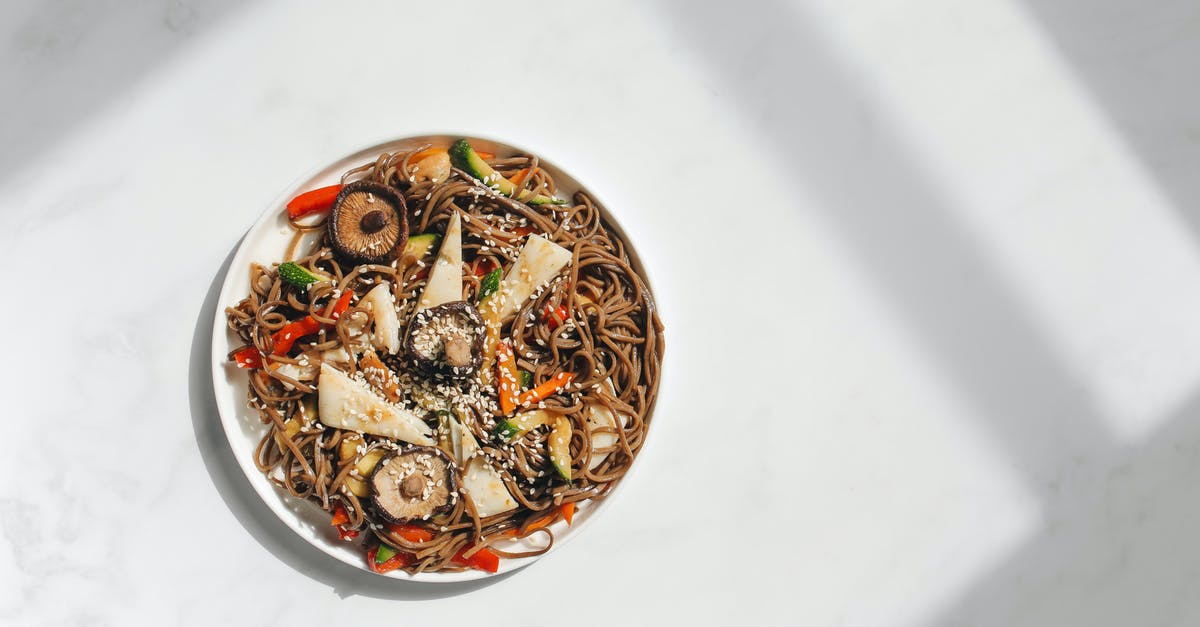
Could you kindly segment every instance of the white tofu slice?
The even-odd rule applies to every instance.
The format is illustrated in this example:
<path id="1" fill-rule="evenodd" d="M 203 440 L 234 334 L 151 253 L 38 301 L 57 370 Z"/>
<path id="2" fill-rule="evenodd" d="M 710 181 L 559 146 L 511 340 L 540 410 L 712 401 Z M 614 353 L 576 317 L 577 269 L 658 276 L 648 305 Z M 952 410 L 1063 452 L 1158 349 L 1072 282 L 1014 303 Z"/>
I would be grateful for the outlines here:
<path id="1" fill-rule="evenodd" d="M 273 367 L 273 372 L 301 382 L 311 381 L 314 377 L 316 373 L 316 367 L 311 363 L 302 366 L 290 363 L 283 363 Z M 294 390 L 295 388 L 292 384 L 281 380 L 285 388 L 289 390 Z"/>
<path id="2" fill-rule="evenodd" d="M 374 347 L 389 354 L 396 354 L 400 348 L 400 321 L 393 298 L 389 283 L 381 282 L 366 294 L 362 301 L 369 311 L 374 324 L 370 339 Z"/>
<path id="3" fill-rule="evenodd" d="M 611 451 L 599 453 L 595 451 L 608 449 L 616 445 L 619 440 L 617 434 L 608 432 L 596 433 L 600 428 L 616 428 L 618 424 L 618 419 L 609 408 L 600 403 L 593 402 L 588 404 L 585 415 L 585 419 L 591 434 L 591 441 L 592 453 L 588 469 L 593 470 L 605 461 Z M 628 425 L 629 417 L 620 413 L 619 420 L 622 428 Z M 610 380 L 605 382 L 610 394 L 615 395 L 615 391 Z"/>
<path id="4" fill-rule="evenodd" d="M 344 364 L 349 365 L 352 361 L 352 357 L 345 347 L 340 346 L 336 348 L 327 350 L 321 353 L 321 360 L 325 363 Z"/>
<path id="5" fill-rule="evenodd" d="M 429 274 L 428 280 L 418 304 L 418 311 L 454 301 L 462 300 L 462 270 L 461 219 L 457 211 L 451 217 L 437 258 Z"/>
<path id="6" fill-rule="evenodd" d="M 472 432 L 459 420 L 454 415 L 442 414 L 440 418 L 440 428 L 439 433 L 440 445 L 450 454 L 461 467 L 465 468 L 468 461 L 479 452 L 479 446 Z"/>
<path id="7" fill-rule="evenodd" d="M 486 457 L 481 455 L 471 459 L 464 474 L 463 483 L 475 505 L 479 516 L 484 517 L 506 512 L 515 509 L 518 504 L 509 491 L 500 474 L 491 466 Z"/>
<path id="8" fill-rule="evenodd" d="M 531 235 L 521 250 L 517 259 L 504 278 L 499 291 L 505 297 L 500 310 L 500 320 L 506 320 L 512 317 L 537 288 L 553 279 L 568 265 L 572 258 L 572 252 L 538 235 Z"/>
<path id="9" fill-rule="evenodd" d="M 318 417 L 321 422 L 331 427 L 363 432 L 422 445 L 434 445 L 432 431 L 416 414 L 388 402 L 374 393 L 367 383 L 355 379 L 327 364 L 322 364 L 318 385 Z"/>

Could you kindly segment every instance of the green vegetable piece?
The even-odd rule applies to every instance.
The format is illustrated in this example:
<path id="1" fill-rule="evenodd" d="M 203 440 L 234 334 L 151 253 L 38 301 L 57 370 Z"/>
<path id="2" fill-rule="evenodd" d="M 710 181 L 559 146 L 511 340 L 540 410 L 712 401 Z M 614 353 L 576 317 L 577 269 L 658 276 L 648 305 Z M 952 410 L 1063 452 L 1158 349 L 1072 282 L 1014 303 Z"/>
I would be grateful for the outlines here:
<path id="1" fill-rule="evenodd" d="M 305 289 L 312 284 L 328 278 L 317 275 L 297 264 L 293 262 L 283 262 L 278 268 L 279 277 L 288 283 L 300 289 Z"/>
<path id="2" fill-rule="evenodd" d="M 505 441 L 511 441 L 516 439 L 516 437 L 521 431 L 520 427 L 511 421 L 505 420 L 498 424 L 495 431 L 495 435 L 499 438 Z"/>
<path id="3" fill-rule="evenodd" d="M 543 410 L 532 410 L 500 421 L 497 425 L 494 434 L 505 441 L 511 442 L 523 436 L 533 429 L 552 422 L 553 416 Z"/>
<path id="4" fill-rule="evenodd" d="M 521 189 L 498 173 L 479 156 L 465 139 L 459 139 L 448 150 L 452 165 L 457 168 L 464 171 L 499 193 L 531 205 L 560 204 L 566 204 L 566 201 L 541 194 L 533 194 L 527 190 Z"/>
<path id="5" fill-rule="evenodd" d="M 498 291 L 501 278 L 501 268 L 496 268 L 483 277 L 480 283 L 479 296 L 478 301 L 482 303 L 486 299 L 494 294 Z"/>
<path id="6" fill-rule="evenodd" d="M 533 376 L 531 372 L 523 369 L 519 371 L 519 382 L 520 386 L 523 390 L 528 389 L 532 386 Z"/>
<path id="7" fill-rule="evenodd" d="M 402 256 L 411 255 L 416 258 L 420 259 L 430 254 L 435 248 L 441 237 L 438 233 L 426 233 L 410 236 Z"/>
<path id="8" fill-rule="evenodd" d="M 379 565 L 383 564 L 396 555 L 397 555 L 398 551 L 387 544 L 381 543 L 379 546 L 375 555 L 375 563 Z"/>
<path id="9" fill-rule="evenodd" d="M 557 472 L 565 481 L 570 482 L 572 477 L 571 472 L 571 457 L 569 449 L 572 433 L 570 420 L 563 416 L 558 416 L 555 421 L 549 437 L 547 443 L 551 461 Z"/>

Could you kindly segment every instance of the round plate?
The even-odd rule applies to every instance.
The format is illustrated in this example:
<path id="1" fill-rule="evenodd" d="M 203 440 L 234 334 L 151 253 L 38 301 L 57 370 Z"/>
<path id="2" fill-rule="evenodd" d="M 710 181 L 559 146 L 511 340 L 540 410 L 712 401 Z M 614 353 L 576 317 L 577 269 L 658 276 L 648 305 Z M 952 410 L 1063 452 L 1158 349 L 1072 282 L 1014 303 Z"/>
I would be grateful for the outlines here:
<path id="1" fill-rule="evenodd" d="M 252 486 L 268 507 L 292 530 L 319 550 L 345 563 L 368 572 L 361 542 L 342 542 L 329 522 L 330 516 L 313 503 L 293 497 L 275 486 L 254 464 L 252 453 L 267 431 L 257 413 L 247 406 L 247 373 L 227 362 L 227 354 L 242 343 L 226 325 L 224 308 L 234 305 L 249 293 L 249 264 L 254 261 L 264 265 L 282 261 L 291 233 L 284 215 L 286 203 L 301 192 L 336 183 L 343 172 L 374 159 L 381 153 L 410 149 L 429 143 L 447 146 L 461 136 L 441 135 L 423 135 L 388 141 L 356 152 L 319 169 L 288 188 L 269 206 L 247 233 L 232 260 L 223 284 L 213 325 L 212 365 L 215 395 L 221 421 L 235 457 Z M 600 502 L 585 501 L 579 505 L 571 526 L 560 520 L 551 527 L 555 537 L 554 550 L 576 535 L 612 497 L 612 492 Z M 485 578 L 493 575 L 476 569 L 461 572 L 408 574 L 402 570 L 380 575 L 396 579 L 429 582 L 457 582 Z M 590 190 L 585 191 L 602 208 L 608 226 L 624 239 L 634 268 L 654 292 L 635 249 L 616 219 Z M 560 195 L 569 198 L 582 187 L 578 181 L 544 158 L 539 164 L 553 175 Z M 474 147 L 503 156 L 518 153 L 539 154 L 497 141 L 467 136 Z M 538 559 L 501 559 L 498 574 L 513 571 Z M 620 482 L 628 481 L 629 472 Z M 518 543 L 513 550 L 523 550 Z"/>

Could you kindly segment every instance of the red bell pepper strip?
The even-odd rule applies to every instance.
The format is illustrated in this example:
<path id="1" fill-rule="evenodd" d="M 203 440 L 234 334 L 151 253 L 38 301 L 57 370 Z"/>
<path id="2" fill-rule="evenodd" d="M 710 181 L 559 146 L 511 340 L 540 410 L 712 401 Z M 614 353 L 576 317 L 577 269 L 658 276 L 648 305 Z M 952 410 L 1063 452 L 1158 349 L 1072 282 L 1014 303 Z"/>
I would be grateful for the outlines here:
<path id="1" fill-rule="evenodd" d="M 375 545 L 368 549 L 366 556 L 366 562 L 370 570 L 376 573 L 383 574 L 401 568 L 410 564 L 415 560 L 414 556 L 410 554 L 402 552 L 397 552 L 391 557 L 382 563 L 376 563 L 376 556 L 379 549 L 380 545 Z"/>
<path id="2" fill-rule="evenodd" d="M 343 186 L 339 184 L 320 188 L 303 193 L 291 200 L 286 207 L 289 218 L 297 218 L 305 215 L 330 209 Z"/>
<path id="3" fill-rule="evenodd" d="M 289 352 L 294 344 L 299 338 L 316 333 L 321 330 L 323 324 L 310 315 L 287 324 L 272 335 L 274 346 L 273 355 L 284 355 Z M 347 289 L 342 294 L 337 301 L 332 304 L 328 316 L 336 320 L 348 309 L 353 292 Z"/>
<path id="4" fill-rule="evenodd" d="M 487 275 L 497 267 L 495 261 L 489 257 L 490 258 L 484 258 L 477 266 L 474 271 L 474 275 L 479 278 L 485 277 Z"/>
<path id="5" fill-rule="evenodd" d="M 331 524 L 335 526 L 343 525 L 349 522 L 350 520 L 347 510 L 340 503 L 335 506 L 331 520 Z"/>
<path id="6" fill-rule="evenodd" d="M 336 527 L 340 539 L 345 540 L 352 539 L 358 536 L 359 532 L 353 529 L 347 529 L 345 526 L 350 520 L 347 510 L 340 504 L 336 504 L 333 515 L 331 519 L 331 525 Z"/>
<path id="7" fill-rule="evenodd" d="M 541 320 L 546 323 L 551 330 L 555 329 L 567 319 L 570 317 L 570 313 L 566 306 L 560 304 L 557 308 L 551 309 L 550 305 L 545 306 Z"/>
<path id="8" fill-rule="evenodd" d="M 259 369 L 263 367 L 262 356 L 256 347 L 252 346 L 247 346 L 235 352 L 233 358 L 236 363 L 238 368 L 253 369 Z"/>
<path id="9" fill-rule="evenodd" d="M 345 290 L 334 304 L 328 314 L 328 316 L 335 320 L 339 319 L 342 314 L 349 308 L 351 298 L 353 294 L 352 290 Z"/>
<path id="10" fill-rule="evenodd" d="M 286 324 L 272 336 L 274 344 L 273 355 L 284 355 L 288 353 L 294 344 L 299 338 L 316 333 L 321 330 L 322 324 L 309 316 Z"/>
<path id="11" fill-rule="evenodd" d="M 471 546 L 460 549 L 453 558 L 454 562 L 491 573 L 497 573 L 499 565 L 499 557 L 493 552 L 486 548 L 480 550 L 475 553 L 469 558 L 464 557 L 465 552 L 469 550 Z"/>

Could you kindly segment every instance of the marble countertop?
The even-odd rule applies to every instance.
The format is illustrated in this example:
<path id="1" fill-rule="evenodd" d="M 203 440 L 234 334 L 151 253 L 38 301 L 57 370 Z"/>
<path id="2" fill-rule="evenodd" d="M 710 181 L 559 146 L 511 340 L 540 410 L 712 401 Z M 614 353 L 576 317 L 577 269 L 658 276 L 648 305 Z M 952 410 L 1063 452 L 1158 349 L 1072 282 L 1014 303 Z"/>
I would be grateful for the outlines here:
<path id="1" fill-rule="evenodd" d="M 3 372 L 5 453 L 0 456 L 0 623 L 17 625 L 730 624 L 793 625 L 1179 625 L 1200 623 L 1200 125 L 1200 7 L 1185 0 L 979 0 L 755 2 L 468 3 L 13 0 L 0 7 L 0 266 L 13 281 L 0 313 L 9 334 Z M 382 139 L 430 131 L 473 132 L 524 144 L 549 156 L 602 194 L 643 250 L 668 326 L 668 364 L 656 427 L 636 474 L 592 528 L 536 565 L 482 584 L 405 585 L 354 571 L 295 538 L 252 494 L 217 424 L 208 369 L 209 325 L 231 251 L 267 202 L 305 170 Z"/>

